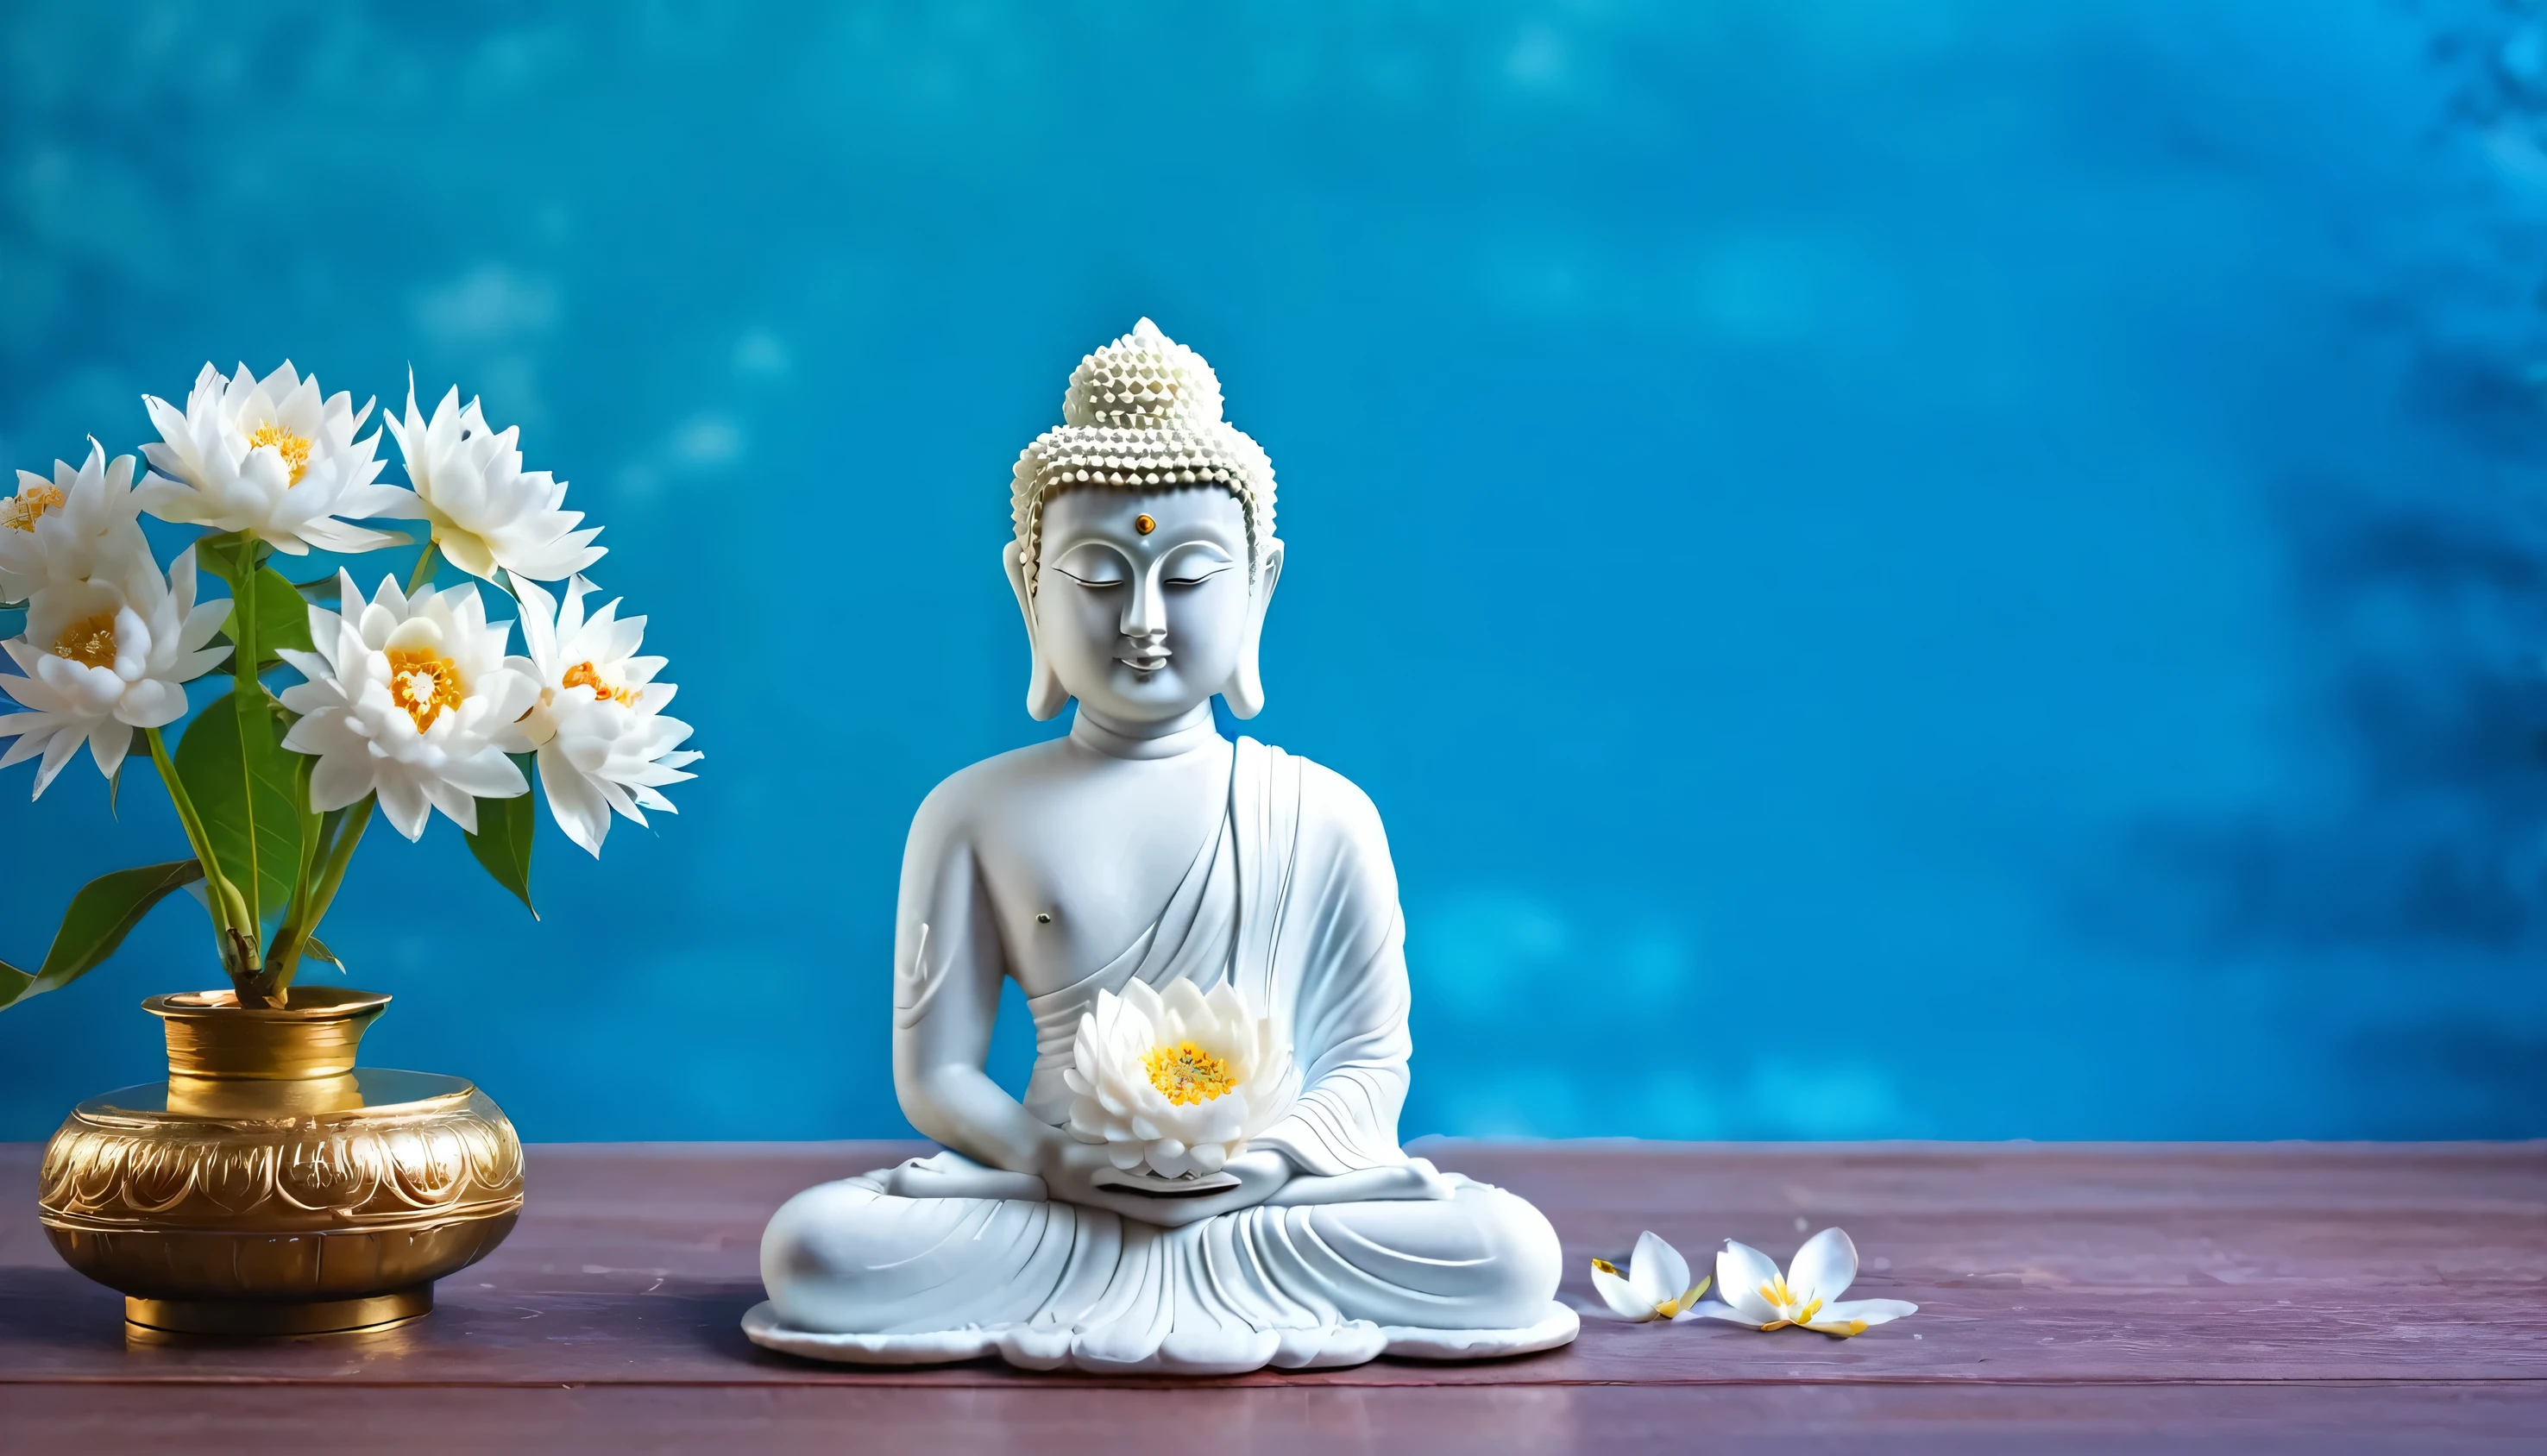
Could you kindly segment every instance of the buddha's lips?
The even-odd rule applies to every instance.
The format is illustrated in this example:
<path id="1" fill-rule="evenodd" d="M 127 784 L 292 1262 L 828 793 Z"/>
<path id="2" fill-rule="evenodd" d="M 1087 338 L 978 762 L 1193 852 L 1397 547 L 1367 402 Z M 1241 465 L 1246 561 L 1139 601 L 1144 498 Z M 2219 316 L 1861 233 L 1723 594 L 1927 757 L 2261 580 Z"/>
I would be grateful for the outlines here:
<path id="1" fill-rule="evenodd" d="M 1155 671 L 1164 666 L 1172 654 L 1171 650 L 1162 643 L 1149 644 L 1136 644 L 1131 652 L 1116 655 L 1117 660 L 1139 672 L 1145 673 Z"/>

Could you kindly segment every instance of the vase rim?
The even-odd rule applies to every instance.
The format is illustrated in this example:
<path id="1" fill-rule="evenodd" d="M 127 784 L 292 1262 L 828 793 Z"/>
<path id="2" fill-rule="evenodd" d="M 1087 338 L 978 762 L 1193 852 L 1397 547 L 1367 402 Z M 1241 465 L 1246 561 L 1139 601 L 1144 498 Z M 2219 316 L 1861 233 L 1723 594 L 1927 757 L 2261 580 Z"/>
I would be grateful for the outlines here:
<path id="1" fill-rule="evenodd" d="M 189 1020 L 212 1017 L 298 1022 L 328 1021 L 375 1014 L 393 998 L 389 994 L 346 987 L 324 986 L 296 986 L 288 989 L 286 1006 L 256 1008 L 239 1006 L 235 991 L 228 987 L 148 996 L 141 1004 L 143 1009 L 166 1020 Z"/>

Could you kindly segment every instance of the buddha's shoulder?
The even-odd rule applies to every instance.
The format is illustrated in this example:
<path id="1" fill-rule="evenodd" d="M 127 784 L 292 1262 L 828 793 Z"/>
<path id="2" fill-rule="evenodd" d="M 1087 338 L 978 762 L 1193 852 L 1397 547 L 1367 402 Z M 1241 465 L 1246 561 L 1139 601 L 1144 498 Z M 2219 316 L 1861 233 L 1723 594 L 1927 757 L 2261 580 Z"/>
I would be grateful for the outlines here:
<path id="1" fill-rule="evenodd" d="M 1355 838 L 1366 836 L 1385 840 L 1378 809 L 1366 793 L 1357 784 L 1333 768 L 1299 754 L 1269 745 L 1278 760 L 1297 767 L 1303 825 L 1321 827 Z"/>
<path id="2" fill-rule="evenodd" d="M 926 795 L 915 816 L 915 831 L 927 828 L 940 833 L 972 824 L 1016 802 L 1020 792 L 1052 781 L 1065 770 L 1065 739 L 1056 738 L 1012 749 L 971 763 L 944 778 Z"/>

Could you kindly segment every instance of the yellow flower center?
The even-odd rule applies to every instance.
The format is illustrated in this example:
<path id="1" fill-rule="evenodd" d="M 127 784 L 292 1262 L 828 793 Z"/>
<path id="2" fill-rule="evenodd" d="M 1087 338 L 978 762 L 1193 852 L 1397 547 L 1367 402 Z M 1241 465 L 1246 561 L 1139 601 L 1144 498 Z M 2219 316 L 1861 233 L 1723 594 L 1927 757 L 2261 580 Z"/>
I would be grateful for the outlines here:
<path id="1" fill-rule="evenodd" d="M 588 660 L 571 666 L 563 676 L 562 683 L 565 688 L 582 687 L 590 689 L 598 701 L 615 701 L 625 706 L 633 707 L 638 697 L 636 690 L 624 687 L 614 687 L 603 678 L 594 663 Z"/>
<path id="2" fill-rule="evenodd" d="M 1224 1059 L 1210 1055 L 1188 1040 L 1172 1047 L 1163 1045 L 1153 1049 L 1144 1060 L 1151 1082 L 1174 1104 L 1184 1105 L 1213 1100 L 1233 1090 L 1236 1083 Z"/>
<path id="3" fill-rule="evenodd" d="M 391 672 L 390 693 L 394 705 L 408 714 L 419 732 L 428 728 L 444 709 L 457 709 L 464 695 L 456 666 L 450 659 L 425 650 L 393 648 L 386 652 Z"/>
<path id="4" fill-rule="evenodd" d="M 289 469 L 289 485 L 297 485 L 303 477 L 309 462 L 311 441 L 307 438 L 291 432 L 279 423 L 269 422 L 257 427 L 247 438 L 251 449 L 274 447 Z"/>
<path id="5" fill-rule="evenodd" d="M 38 520 L 46 513 L 57 510 L 64 504 L 65 496 L 61 488 L 48 484 L 36 483 L 23 485 L 15 495 L 0 503 L 0 526 L 33 533 Z"/>
<path id="6" fill-rule="evenodd" d="M 1818 1298 L 1798 1307 L 1794 1293 L 1781 1273 L 1760 1284 L 1759 1289 L 1760 1296 L 1771 1305 L 1782 1318 L 1760 1327 L 1764 1331 L 1778 1329 L 1789 1325 L 1809 1326 L 1822 1308 L 1823 1301 Z M 1846 1329 L 1847 1336 L 1862 1333 L 1867 1327 L 1862 1320 L 1851 1320 Z"/>
<path id="7" fill-rule="evenodd" d="M 52 649 L 55 655 L 92 667 L 112 667 L 117 655 L 115 613 L 100 613 L 67 625 L 57 639 Z"/>

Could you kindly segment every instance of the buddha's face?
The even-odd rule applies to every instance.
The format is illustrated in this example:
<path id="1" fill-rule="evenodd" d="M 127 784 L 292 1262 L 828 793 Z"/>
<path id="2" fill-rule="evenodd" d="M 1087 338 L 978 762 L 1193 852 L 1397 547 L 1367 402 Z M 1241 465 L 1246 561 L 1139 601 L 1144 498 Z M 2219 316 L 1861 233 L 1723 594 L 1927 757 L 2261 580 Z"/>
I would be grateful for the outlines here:
<path id="1" fill-rule="evenodd" d="M 1251 600 L 1245 515 L 1237 498 L 1223 487 L 1202 485 L 1144 492 L 1098 487 L 1071 490 L 1047 501 L 1042 517 L 1040 578 L 1032 607 L 1038 650 L 1063 688 L 1101 721 L 1126 726 L 1173 722 L 1227 689 L 1262 621 Z"/>

